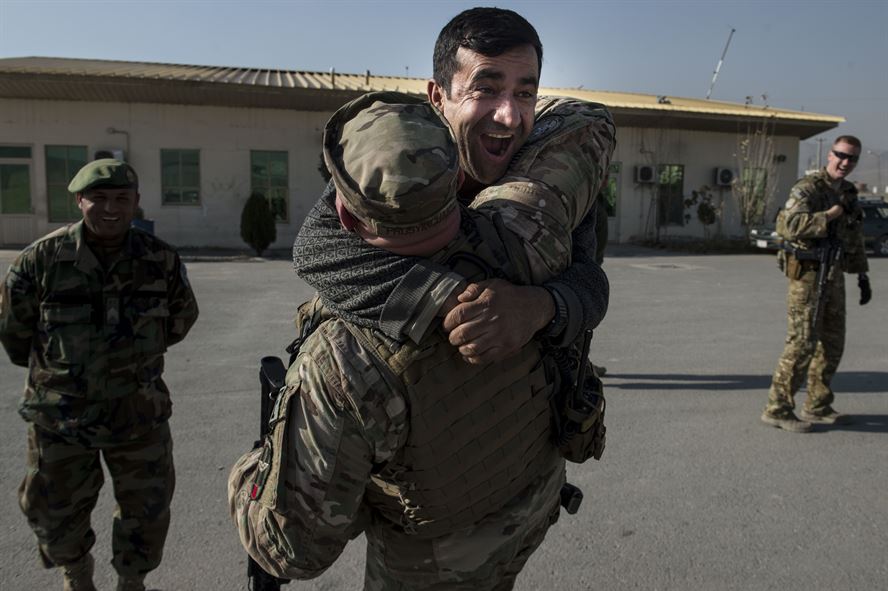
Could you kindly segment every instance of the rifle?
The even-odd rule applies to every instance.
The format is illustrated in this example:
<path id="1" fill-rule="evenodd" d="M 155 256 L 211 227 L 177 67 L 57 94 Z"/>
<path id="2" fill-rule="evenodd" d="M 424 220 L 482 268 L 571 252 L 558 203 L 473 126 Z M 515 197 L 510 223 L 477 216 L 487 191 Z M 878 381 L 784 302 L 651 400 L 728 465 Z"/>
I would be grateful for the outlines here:
<path id="1" fill-rule="evenodd" d="M 826 301 L 827 285 L 841 259 L 843 251 L 842 243 L 831 234 L 827 239 L 826 244 L 817 249 L 817 259 L 819 263 L 816 280 L 816 294 L 809 335 L 809 342 L 816 346 L 818 338 L 818 331 L 822 322 Z"/>
<path id="2" fill-rule="evenodd" d="M 265 356 L 260 361 L 259 375 L 260 387 L 260 438 L 254 442 L 254 449 L 264 446 L 263 442 L 269 431 L 269 420 L 280 390 L 284 386 L 286 373 L 286 369 L 281 359 L 275 356 Z M 247 574 L 251 591 L 280 591 L 281 585 L 288 584 L 289 580 L 276 577 L 266 572 L 252 558 L 248 556 Z"/>

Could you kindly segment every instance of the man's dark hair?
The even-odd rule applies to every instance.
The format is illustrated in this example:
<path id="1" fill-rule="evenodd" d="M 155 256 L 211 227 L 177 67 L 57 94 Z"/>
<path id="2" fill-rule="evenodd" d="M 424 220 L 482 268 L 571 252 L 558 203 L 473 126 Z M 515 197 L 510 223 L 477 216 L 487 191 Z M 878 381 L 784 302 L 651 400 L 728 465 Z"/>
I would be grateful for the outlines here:
<path id="1" fill-rule="evenodd" d="M 833 146 L 841 142 L 843 142 L 856 147 L 859 149 L 862 149 L 862 145 L 860 140 L 856 137 L 851 135 L 842 135 L 837 137 L 833 143 Z"/>
<path id="2" fill-rule="evenodd" d="M 459 66 L 456 55 L 459 48 L 463 47 L 489 57 L 495 57 L 519 46 L 530 45 L 535 49 L 538 59 L 538 73 L 541 68 L 543 52 L 542 45 L 535 29 L 528 21 L 515 12 L 507 9 L 480 7 L 464 11 L 453 18 L 441 31 L 435 45 L 433 59 L 433 79 L 449 95 L 453 76 Z"/>

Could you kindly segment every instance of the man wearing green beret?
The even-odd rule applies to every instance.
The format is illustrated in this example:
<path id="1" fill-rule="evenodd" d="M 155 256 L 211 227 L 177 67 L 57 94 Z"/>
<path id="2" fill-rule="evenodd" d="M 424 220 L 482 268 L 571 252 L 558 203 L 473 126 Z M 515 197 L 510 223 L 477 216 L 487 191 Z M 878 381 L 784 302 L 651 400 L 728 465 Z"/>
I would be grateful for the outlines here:
<path id="1" fill-rule="evenodd" d="M 170 519 L 169 508 L 174 486 L 172 443 L 168 421 L 171 411 L 170 393 L 161 376 L 166 348 L 182 340 L 198 317 L 198 308 L 183 265 L 173 248 L 155 237 L 130 226 L 139 202 L 137 174 L 130 165 L 114 159 L 101 159 L 86 164 L 68 184 L 82 213 L 82 220 L 50 233 L 27 247 L 12 264 L 0 289 L 0 339 L 12 363 L 29 369 L 19 413 L 28 422 L 27 473 L 20 487 L 19 503 L 37 539 L 43 565 L 62 569 L 65 591 L 94 590 L 91 549 L 96 539 L 89 520 L 103 482 L 102 457 L 113 480 L 116 507 L 113 525 L 112 564 L 119 576 L 118 591 L 144 590 L 144 577 L 159 565 Z"/>

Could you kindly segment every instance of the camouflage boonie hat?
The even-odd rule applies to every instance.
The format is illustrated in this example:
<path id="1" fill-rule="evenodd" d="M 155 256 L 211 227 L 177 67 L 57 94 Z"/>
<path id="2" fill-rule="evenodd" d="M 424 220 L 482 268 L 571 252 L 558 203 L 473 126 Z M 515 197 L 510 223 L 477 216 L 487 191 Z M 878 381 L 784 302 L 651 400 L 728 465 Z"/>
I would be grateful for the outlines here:
<path id="1" fill-rule="evenodd" d="M 349 211 L 377 235 L 390 236 L 412 233 L 431 226 L 445 219 L 457 204 L 458 174 L 458 154 L 449 128 L 425 101 L 402 93 L 380 92 L 365 95 L 349 103 L 337 111 L 326 124 L 324 135 L 324 159 L 331 173 L 338 193 Z"/>
<path id="2" fill-rule="evenodd" d="M 101 186 L 119 188 L 138 188 L 138 178 L 133 168 L 127 163 L 111 158 L 106 158 L 90 162 L 81 168 L 68 185 L 68 191 L 72 193 L 81 193 L 89 189 Z"/>

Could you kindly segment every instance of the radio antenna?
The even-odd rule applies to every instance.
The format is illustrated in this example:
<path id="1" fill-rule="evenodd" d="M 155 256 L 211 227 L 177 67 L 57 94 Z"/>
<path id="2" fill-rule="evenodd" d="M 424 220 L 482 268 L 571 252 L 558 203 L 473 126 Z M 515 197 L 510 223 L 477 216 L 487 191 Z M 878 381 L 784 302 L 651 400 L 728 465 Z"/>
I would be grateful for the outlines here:
<path id="1" fill-rule="evenodd" d="M 709 89 L 706 95 L 706 100 L 709 100 L 718 75 L 726 54 L 735 30 L 736 29 L 732 28 L 729 34 L 727 42 L 719 60 L 715 68 Z"/>

